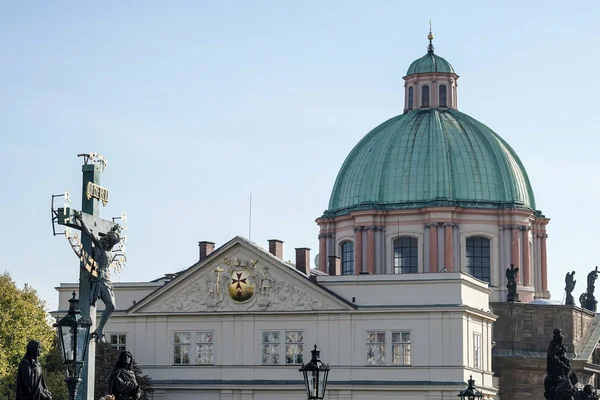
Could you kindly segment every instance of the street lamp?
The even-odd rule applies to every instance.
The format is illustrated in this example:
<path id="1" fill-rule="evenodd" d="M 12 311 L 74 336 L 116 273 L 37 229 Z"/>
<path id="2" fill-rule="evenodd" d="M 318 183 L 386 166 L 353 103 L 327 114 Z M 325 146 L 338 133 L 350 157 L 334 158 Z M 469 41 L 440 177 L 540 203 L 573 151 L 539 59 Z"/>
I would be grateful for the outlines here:
<path id="1" fill-rule="evenodd" d="M 475 380 L 474 381 L 471 374 L 469 381 L 468 379 L 468 387 L 460 392 L 457 396 L 461 398 L 461 400 L 481 400 L 483 396 L 483 393 L 477 389 L 476 389 L 474 384 Z"/>
<path id="2" fill-rule="evenodd" d="M 77 392 L 77 387 L 81 380 L 80 376 L 88 346 L 89 340 L 89 333 L 92 322 L 90 318 L 82 315 L 78 306 L 80 301 L 76 298 L 76 293 L 73 291 L 73 297 L 69 300 L 70 306 L 67 315 L 58 321 L 54 326 L 58 328 L 58 333 L 63 354 L 63 362 L 66 368 L 66 381 L 69 392 L 70 399 L 74 400 Z"/>
<path id="3" fill-rule="evenodd" d="M 321 400 L 324 398 L 328 375 L 330 369 L 328 365 L 319 360 L 320 353 L 315 343 L 314 350 L 311 351 L 312 357 L 308 364 L 303 364 L 299 371 L 303 372 L 304 378 L 308 399 L 309 400 Z"/>

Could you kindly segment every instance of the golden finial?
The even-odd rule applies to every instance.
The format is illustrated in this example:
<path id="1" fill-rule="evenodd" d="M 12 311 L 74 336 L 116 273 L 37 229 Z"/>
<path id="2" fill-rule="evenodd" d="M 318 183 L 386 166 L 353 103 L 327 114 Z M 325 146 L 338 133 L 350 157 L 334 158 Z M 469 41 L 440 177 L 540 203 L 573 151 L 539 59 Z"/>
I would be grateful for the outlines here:
<path id="1" fill-rule="evenodd" d="M 429 24 L 430 27 L 428 37 L 427 35 L 428 40 L 432 41 L 434 39 L 434 35 L 432 33 L 432 23 L 430 19 Z"/>
<path id="2" fill-rule="evenodd" d="M 432 42 L 433 38 L 434 40 L 434 36 L 432 33 L 432 24 L 430 19 L 429 23 L 430 27 L 429 33 L 427 37 L 429 41 L 428 50 L 429 53 L 433 53 L 434 49 Z"/>

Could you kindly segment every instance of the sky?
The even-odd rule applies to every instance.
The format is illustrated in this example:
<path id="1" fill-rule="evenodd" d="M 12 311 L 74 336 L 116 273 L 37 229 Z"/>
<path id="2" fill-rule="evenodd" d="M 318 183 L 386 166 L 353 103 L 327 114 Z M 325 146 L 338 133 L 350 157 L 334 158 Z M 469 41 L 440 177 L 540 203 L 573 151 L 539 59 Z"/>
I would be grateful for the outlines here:
<path id="1" fill-rule="evenodd" d="M 0 202 L 4 223 L 0 233 L 0 270 L 8 270 L 19 286 L 30 283 L 53 310 L 58 304 L 56 285 L 77 280 L 79 264 L 64 237 L 52 235 L 50 196 L 68 190 L 77 209 L 81 200 L 81 152 L 99 152 L 109 161 L 100 183 L 110 191 L 110 203 L 100 211 L 105 219 L 127 212 L 127 266 L 114 281 L 150 280 L 188 267 L 198 260 L 198 241 L 209 240 L 221 245 L 237 235 L 249 235 L 249 197 L 252 192 L 252 240 L 266 248 L 268 238 L 284 240 L 284 257 L 293 261 L 295 247 L 310 247 L 314 258 L 318 250 L 316 218 L 327 208 L 330 192 L 341 164 L 354 145 L 376 125 L 403 112 L 403 76 L 410 63 L 426 53 L 429 19 L 433 24 L 435 51 L 450 62 L 459 75 L 458 109 L 485 123 L 510 143 L 522 160 L 532 182 L 538 207 L 551 219 L 548 229 L 549 284 L 553 299 L 563 299 L 565 273 L 574 270 L 578 279 L 576 297 L 585 290 L 585 275 L 597 265 L 600 186 L 598 82 L 600 1 L 581 1 L 567 4 L 557 1 L 452 2 L 358 1 L 185 1 L 167 2 L 146 0 L 122 2 L 0 2 Z"/>

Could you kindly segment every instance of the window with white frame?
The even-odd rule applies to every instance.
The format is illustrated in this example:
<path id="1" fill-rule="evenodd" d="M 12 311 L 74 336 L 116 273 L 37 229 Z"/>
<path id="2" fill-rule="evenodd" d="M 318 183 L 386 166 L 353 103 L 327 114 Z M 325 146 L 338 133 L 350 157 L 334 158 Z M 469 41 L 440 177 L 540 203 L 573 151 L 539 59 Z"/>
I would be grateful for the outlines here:
<path id="1" fill-rule="evenodd" d="M 262 331 L 261 348 L 262 364 L 283 364 L 282 359 L 287 364 L 303 364 L 303 342 L 304 336 L 303 331 Z"/>
<path id="2" fill-rule="evenodd" d="M 109 339 L 109 343 L 111 347 L 116 348 L 119 352 L 126 351 L 126 334 L 116 334 L 110 333 L 112 334 L 108 334 Z"/>
<path id="3" fill-rule="evenodd" d="M 213 364 L 213 332 L 196 332 L 196 364 Z"/>
<path id="4" fill-rule="evenodd" d="M 411 347 L 410 332 L 404 331 L 368 331 L 366 343 L 367 361 L 367 365 L 410 365 Z M 391 354 L 391 362 L 386 358 L 386 354 Z"/>
<path id="5" fill-rule="evenodd" d="M 481 335 L 478 333 L 474 333 L 473 336 L 473 367 L 477 369 L 482 369 L 481 343 Z"/>
<path id="6" fill-rule="evenodd" d="M 386 332 L 367 332 L 367 364 L 372 365 L 386 365 Z"/>
<path id="7" fill-rule="evenodd" d="M 410 348 L 411 344 L 410 339 L 410 332 L 392 332 L 392 364 L 397 365 L 410 365 Z"/>
<path id="8" fill-rule="evenodd" d="M 173 363 L 176 364 L 195 364 L 193 365 L 213 364 L 213 332 L 174 332 L 173 353 Z"/>

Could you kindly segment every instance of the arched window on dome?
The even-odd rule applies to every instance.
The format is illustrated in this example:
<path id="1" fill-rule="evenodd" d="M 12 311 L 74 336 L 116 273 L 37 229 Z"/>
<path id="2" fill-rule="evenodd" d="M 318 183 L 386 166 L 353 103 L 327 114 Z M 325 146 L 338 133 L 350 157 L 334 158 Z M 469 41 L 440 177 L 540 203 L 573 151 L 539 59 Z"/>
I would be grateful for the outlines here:
<path id="1" fill-rule="evenodd" d="M 468 273 L 474 277 L 483 281 L 490 283 L 490 239 L 485 237 L 475 236 L 466 239 L 466 263 Z"/>
<path id="2" fill-rule="evenodd" d="M 429 96 L 430 92 L 429 87 L 428 85 L 423 85 L 421 89 L 422 90 L 421 99 L 421 107 L 429 107 Z"/>
<path id="3" fill-rule="evenodd" d="M 440 85 L 439 88 L 439 107 L 447 107 L 447 86 L 445 85 Z"/>
<path id="4" fill-rule="evenodd" d="M 354 243 L 350 241 L 345 241 L 347 242 L 342 243 L 341 248 L 341 275 L 350 275 L 354 274 Z"/>
<path id="5" fill-rule="evenodd" d="M 398 237 L 393 242 L 393 258 L 394 272 L 395 274 L 414 273 L 418 273 L 418 242 L 416 238 L 408 237 Z"/>
<path id="6" fill-rule="evenodd" d="M 410 110 L 413 109 L 414 105 L 414 89 L 411 85 L 408 90 L 408 107 L 406 107 Z"/>

